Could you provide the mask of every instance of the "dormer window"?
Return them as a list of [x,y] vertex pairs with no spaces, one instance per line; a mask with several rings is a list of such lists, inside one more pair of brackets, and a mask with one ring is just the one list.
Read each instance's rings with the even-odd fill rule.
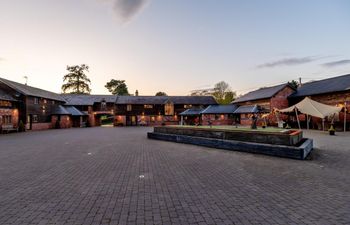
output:
[[107,106],[106,102],[104,101],[102,101],[101,104],[101,109],[102,111],[106,110]]
[[174,104],[170,102],[166,103],[164,107],[165,113],[165,115],[174,115]]

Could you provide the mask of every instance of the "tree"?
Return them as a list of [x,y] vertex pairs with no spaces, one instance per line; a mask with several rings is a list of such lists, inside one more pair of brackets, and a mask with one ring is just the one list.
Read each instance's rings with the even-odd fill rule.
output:
[[222,81],[214,85],[214,91],[213,95],[219,104],[228,104],[234,100],[236,96],[236,93],[231,91],[229,84],[223,81]]
[[125,81],[126,80],[119,80],[111,79],[111,81],[106,83],[105,87],[107,88],[109,92],[110,92],[114,95],[129,95],[128,89],[126,84]]
[[289,85],[295,89],[297,89],[299,85],[299,82],[295,80],[291,80],[293,81],[288,82]]
[[168,95],[164,92],[160,91],[156,93],[155,96],[166,96]]
[[62,85],[61,90],[62,88],[63,93],[78,94],[88,94],[92,91],[91,90],[89,86],[91,83],[90,79],[86,76],[85,72],[89,72],[89,66],[88,66],[84,64],[80,64],[82,65],[67,66],[67,71],[68,69],[69,73],[63,76],[63,82],[67,82],[66,83]]
[[225,94],[225,96],[223,100],[223,101],[220,102],[219,100],[220,105],[221,104],[229,104],[236,99],[236,92],[231,91],[227,91]]

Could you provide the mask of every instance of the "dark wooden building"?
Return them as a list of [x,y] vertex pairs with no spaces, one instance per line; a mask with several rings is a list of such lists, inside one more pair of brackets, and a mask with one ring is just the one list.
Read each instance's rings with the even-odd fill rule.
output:
[[52,128],[51,117],[53,111],[60,105],[64,104],[65,100],[58,94],[12,81],[6,79],[0,78],[0,90],[4,93],[12,98],[16,101],[17,109],[17,115],[13,115],[13,123],[17,126],[21,120],[25,125],[27,130],[34,130],[47,129]]
[[9,94],[3,90],[1,88],[0,91],[0,133],[6,131],[4,130],[17,129],[18,127],[18,107],[17,100]]
[[204,108],[210,105],[218,104],[212,96],[118,96],[116,103],[115,123],[117,124],[130,126],[137,125],[151,126],[164,124],[171,125],[180,124],[180,119],[179,114],[187,109],[194,107],[197,108]]
[[66,102],[65,106],[72,106],[88,117],[83,119],[83,123],[87,123],[89,127],[90,126],[101,126],[101,121],[103,117],[110,117],[113,122],[116,107],[115,105],[117,96],[113,95],[93,95],[71,94],[62,94],[62,96]]

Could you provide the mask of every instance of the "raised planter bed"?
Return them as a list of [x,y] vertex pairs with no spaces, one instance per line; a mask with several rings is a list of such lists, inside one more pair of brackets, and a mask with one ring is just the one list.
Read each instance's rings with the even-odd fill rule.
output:
[[[302,132],[288,132],[284,134],[280,134],[275,132],[243,131],[221,130],[219,129],[193,128],[165,127],[154,127],[154,132],[148,132],[148,138],[153,139],[204,146],[208,147],[231,150],[269,155],[297,159],[305,159],[312,150],[313,148],[313,139],[306,139],[302,137]],[[273,144],[274,139],[280,143],[282,142],[288,144]],[[277,138],[273,137],[273,135],[279,136]],[[256,137],[263,133],[260,137]],[[249,141],[241,141],[243,140],[251,140]],[[242,133],[239,135],[235,133]],[[293,137],[291,138],[286,138],[284,137]]]
[[248,142],[252,142],[270,144],[284,145],[291,146],[296,146],[302,139],[303,135],[302,131],[298,130],[286,130],[282,132],[272,132],[261,130],[245,130],[239,129],[235,130],[234,128],[230,129],[206,128],[194,127],[168,126],[163,126],[161,127],[154,127],[154,132],[158,133],[182,135],[200,137],[220,139],[227,140],[232,140]]

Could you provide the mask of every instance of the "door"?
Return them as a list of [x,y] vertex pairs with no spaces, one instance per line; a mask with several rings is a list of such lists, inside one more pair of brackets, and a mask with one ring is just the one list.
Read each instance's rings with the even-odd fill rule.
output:
[[27,130],[32,130],[32,115],[27,115],[27,124],[26,127],[27,125]]
[[137,124],[137,117],[135,116],[126,116],[126,125],[129,126],[136,126]]

